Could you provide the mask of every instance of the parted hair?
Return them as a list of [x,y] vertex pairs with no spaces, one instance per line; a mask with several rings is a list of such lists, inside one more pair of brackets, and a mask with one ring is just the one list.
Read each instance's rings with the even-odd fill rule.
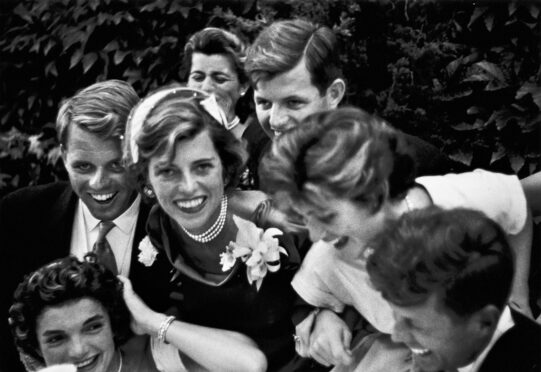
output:
[[127,340],[131,334],[130,327],[130,315],[122,296],[122,283],[108,270],[100,264],[77,260],[73,255],[52,262],[27,275],[17,288],[14,295],[14,301],[9,311],[9,321],[15,343],[23,352],[44,363],[43,358],[40,353],[36,330],[38,318],[47,307],[59,306],[85,298],[90,298],[100,303],[105,308],[110,320],[116,346],[120,345]]
[[184,62],[188,72],[191,70],[191,66],[193,53],[202,53],[207,55],[220,54],[228,56],[233,63],[240,83],[242,84],[247,83],[248,79],[244,69],[244,64],[246,56],[246,44],[236,35],[224,29],[213,27],[208,27],[197,32],[191,36],[185,45],[184,50]]
[[[208,96],[206,93],[188,88],[181,88],[167,95],[156,104],[145,117],[141,128],[135,136],[135,141],[139,149],[139,160],[135,163],[130,155],[130,150],[128,146],[130,141],[126,141],[124,156],[126,162],[140,189],[148,185],[148,167],[151,158],[167,154],[172,161],[175,155],[176,144],[180,141],[187,139],[192,139],[204,131],[208,132],[222,163],[224,174],[225,188],[232,188],[236,186],[245,167],[247,154],[243,143],[221,125],[201,106],[200,101]],[[128,123],[127,133],[132,137],[131,131],[133,112]],[[144,98],[139,104],[144,104]]]
[[338,42],[336,36],[330,28],[314,24],[308,21],[300,19],[278,21],[271,24],[260,33],[248,49],[245,66],[246,72],[254,88],[260,80],[266,81],[272,79],[277,75],[291,70],[304,58],[307,70],[310,74],[312,83],[319,91],[322,96],[335,79],[342,77],[339,60]]
[[296,128],[283,134],[274,141],[271,151],[263,158],[260,170],[262,185],[267,192],[273,195],[281,209],[289,211],[291,206],[308,206],[317,213],[326,193],[336,197],[342,197],[366,206],[373,212],[377,211],[387,198],[399,198],[413,185],[415,174],[413,160],[404,142],[403,135],[381,119],[357,108],[343,107],[338,109],[319,112],[306,117]]
[[112,79],[93,84],[77,92],[74,96],[63,101],[57,115],[56,124],[56,129],[59,142],[65,147],[70,126],[75,125],[84,130],[95,134],[104,140],[114,138],[120,139],[124,134],[127,119],[131,109],[139,102],[139,97],[133,88],[129,83],[119,80]]
[[504,232],[498,224],[479,211],[464,209],[445,210],[434,206],[406,214],[397,220],[388,223],[370,246],[373,250],[367,261],[367,270],[374,287],[391,303],[401,306],[408,306],[421,304],[433,294],[440,294],[444,305],[459,316],[467,316],[491,303],[501,310],[507,301],[510,292],[513,275],[513,261],[512,252]]

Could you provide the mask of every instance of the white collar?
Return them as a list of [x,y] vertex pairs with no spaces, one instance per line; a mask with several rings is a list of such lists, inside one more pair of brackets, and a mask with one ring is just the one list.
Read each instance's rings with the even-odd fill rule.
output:
[[505,306],[505,307],[500,317],[495,331],[492,336],[490,341],[484,349],[473,362],[466,366],[457,369],[460,372],[477,372],[487,355],[494,345],[498,340],[506,331],[514,326],[514,320],[513,320],[509,306]]
[[[128,209],[122,213],[122,214],[112,221],[121,231],[127,234],[130,233],[134,225],[134,218],[136,221],[139,210],[139,207],[141,202],[141,198],[139,193],[136,198],[132,203]],[[82,207],[83,217],[88,230],[91,231],[97,227],[100,221],[93,216],[90,212],[86,204],[79,200]]]

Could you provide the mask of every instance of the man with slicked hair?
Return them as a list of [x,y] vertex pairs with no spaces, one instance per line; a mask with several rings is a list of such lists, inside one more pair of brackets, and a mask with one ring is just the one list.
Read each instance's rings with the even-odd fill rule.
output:
[[113,223],[105,237],[112,251],[117,273],[127,276],[132,280],[135,290],[152,309],[163,310],[168,298],[167,288],[160,288],[152,283],[168,283],[168,263],[159,256],[149,268],[138,260],[138,246],[145,235],[145,223],[150,207],[143,203],[129,180],[123,165],[121,147],[128,115],[140,98],[128,83],[118,80],[109,80],[94,84],[78,92],[62,104],[57,116],[56,126],[62,157],[70,182],[57,182],[45,185],[23,188],[5,196],[0,202],[0,253],[4,267],[0,279],[1,286],[0,299],[2,316],[0,323],[0,372],[24,371],[12,341],[7,321],[8,305],[13,302],[13,293],[26,274],[51,261],[71,254],[81,259],[88,253],[92,251],[100,230],[101,222]]

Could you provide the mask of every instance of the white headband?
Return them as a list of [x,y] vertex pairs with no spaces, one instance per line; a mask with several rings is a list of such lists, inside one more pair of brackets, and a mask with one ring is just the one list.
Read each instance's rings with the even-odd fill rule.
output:
[[136,139],[148,115],[157,104],[166,97],[170,95],[174,95],[182,91],[193,92],[193,98],[199,95],[208,97],[199,101],[202,108],[220,124],[228,130],[232,129],[239,122],[234,120],[230,124],[227,120],[226,115],[217,102],[214,94],[209,95],[202,91],[190,88],[180,87],[175,88],[165,89],[152,94],[144,98],[131,113],[128,119],[129,139],[129,146],[131,158],[133,163],[137,163],[139,159],[139,151]]

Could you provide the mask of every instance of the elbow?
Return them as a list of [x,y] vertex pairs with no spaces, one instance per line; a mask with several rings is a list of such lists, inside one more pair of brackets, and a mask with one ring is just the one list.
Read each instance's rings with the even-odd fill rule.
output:
[[242,371],[251,372],[263,372],[267,371],[268,365],[268,363],[264,353],[259,350],[253,354],[246,362],[244,368],[242,368]]

